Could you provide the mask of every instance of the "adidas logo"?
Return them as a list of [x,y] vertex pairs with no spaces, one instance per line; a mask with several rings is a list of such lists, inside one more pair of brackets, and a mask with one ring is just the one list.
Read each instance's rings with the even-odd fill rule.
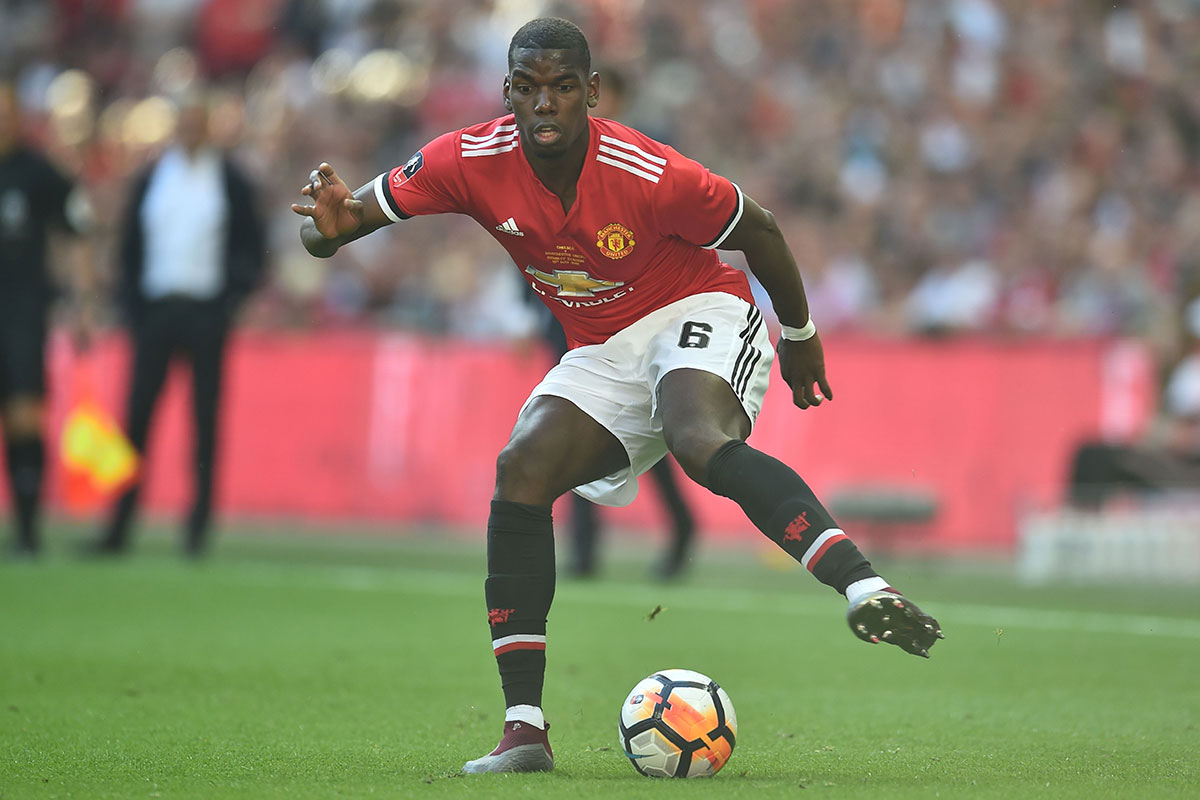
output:
[[513,217],[510,217],[499,225],[497,225],[495,229],[501,232],[507,233],[511,235],[523,237],[525,235],[517,226]]

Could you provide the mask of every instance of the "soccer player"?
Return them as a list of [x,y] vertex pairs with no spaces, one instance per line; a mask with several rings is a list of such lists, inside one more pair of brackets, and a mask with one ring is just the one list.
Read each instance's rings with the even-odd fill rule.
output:
[[[82,191],[21,137],[20,107],[14,88],[0,82],[0,427],[3,431],[5,458],[14,509],[12,552],[18,558],[34,557],[40,549],[38,521],[45,464],[44,426],[46,386],[44,360],[49,310],[55,293],[46,257],[49,236],[55,229],[81,236],[91,230],[91,209]],[[92,258],[86,240],[79,237],[70,274],[75,292],[76,334],[86,340],[91,331],[82,296],[93,288]]]
[[850,628],[865,641],[891,643],[922,657],[942,634],[937,623],[879,576],[793,469],[746,444],[766,389],[774,353],[744,274],[720,262],[715,249],[739,250],[767,291],[784,329],[778,347],[781,372],[801,410],[831,399],[822,350],[796,264],[771,214],[728,180],[627,126],[588,115],[601,91],[585,37],[572,22],[542,17],[525,24],[511,40],[502,93],[508,115],[435,138],[405,163],[352,192],[330,164],[320,164],[301,191],[313,204],[294,204],[306,250],[320,258],[381,227],[423,214],[460,213],[473,217],[507,250],[533,290],[562,322],[572,348],[531,393],[499,458],[487,534],[488,575],[485,586],[489,622],[507,709],[502,740],[491,753],[464,765],[464,772],[536,771],[554,768],[541,701],[545,668],[546,620],[556,584],[551,511],[553,500],[571,489],[602,504],[625,505],[637,494],[637,478],[670,450],[690,479],[737,502],[760,530],[827,584],[847,597]]

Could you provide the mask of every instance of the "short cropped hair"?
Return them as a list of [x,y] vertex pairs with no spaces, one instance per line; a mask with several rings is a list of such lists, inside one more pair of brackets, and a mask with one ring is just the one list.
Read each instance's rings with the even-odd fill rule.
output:
[[567,50],[573,51],[581,56],[584,72],[591,73],[590,49],[586,37],[578,26],[566,19],[551,17],[533,19],[520,28],[512,38],[508,51],[508,64],[510,71],[515,64],[514,55],[515,51],[520,49]]

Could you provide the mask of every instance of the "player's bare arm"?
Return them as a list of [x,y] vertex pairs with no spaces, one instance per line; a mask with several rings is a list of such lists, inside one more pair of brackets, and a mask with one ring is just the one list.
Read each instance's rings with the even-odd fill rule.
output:
[[[742,218],[721,245],[721,249],[742,251],[748,267],[766,290],[781,324],[801,330],[810,323],[809,307],[797,264],[771,212],[763,208],[748,196],[744,196],[744,208]],[[781,374],[792,390],[794,403],[802,409],[818,405],[825,399],[832,399],[832,391],[825,374],[823,347],[815,330],[803,341],[781,339],[778,349]]]
[[315,257],[328,258],[344,245],[391,223],[380,207],[371,182],[352,192],[330,164],[324,162],[310,173],[309,181],[299,192],[313,201],[312,205],[293,204],[291,208],[297,214],[306,218],[301,224],[301,239],[307,251]]

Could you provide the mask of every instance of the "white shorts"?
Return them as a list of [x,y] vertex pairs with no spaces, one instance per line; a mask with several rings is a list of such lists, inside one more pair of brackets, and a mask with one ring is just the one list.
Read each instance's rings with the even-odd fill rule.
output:
[[760,310],[738,297],[724,293],[705,293],[685,298],[655,311],[621,331],[602,344],[582,346],[567,352],[525,401],[522,411],[535,397],[547,395],[566,398],[616,436],[628,454],[630,466],[604,478],[575,488],[574,492],[601,505],[620,506],[631,504],[638,492],[637,479],[667,453],[657,402],[657,387],[663,376],[674,369],[689,368],[708,372],[726,379],[737,395],[751,423],[757,419],[767,387],[774,354]]

